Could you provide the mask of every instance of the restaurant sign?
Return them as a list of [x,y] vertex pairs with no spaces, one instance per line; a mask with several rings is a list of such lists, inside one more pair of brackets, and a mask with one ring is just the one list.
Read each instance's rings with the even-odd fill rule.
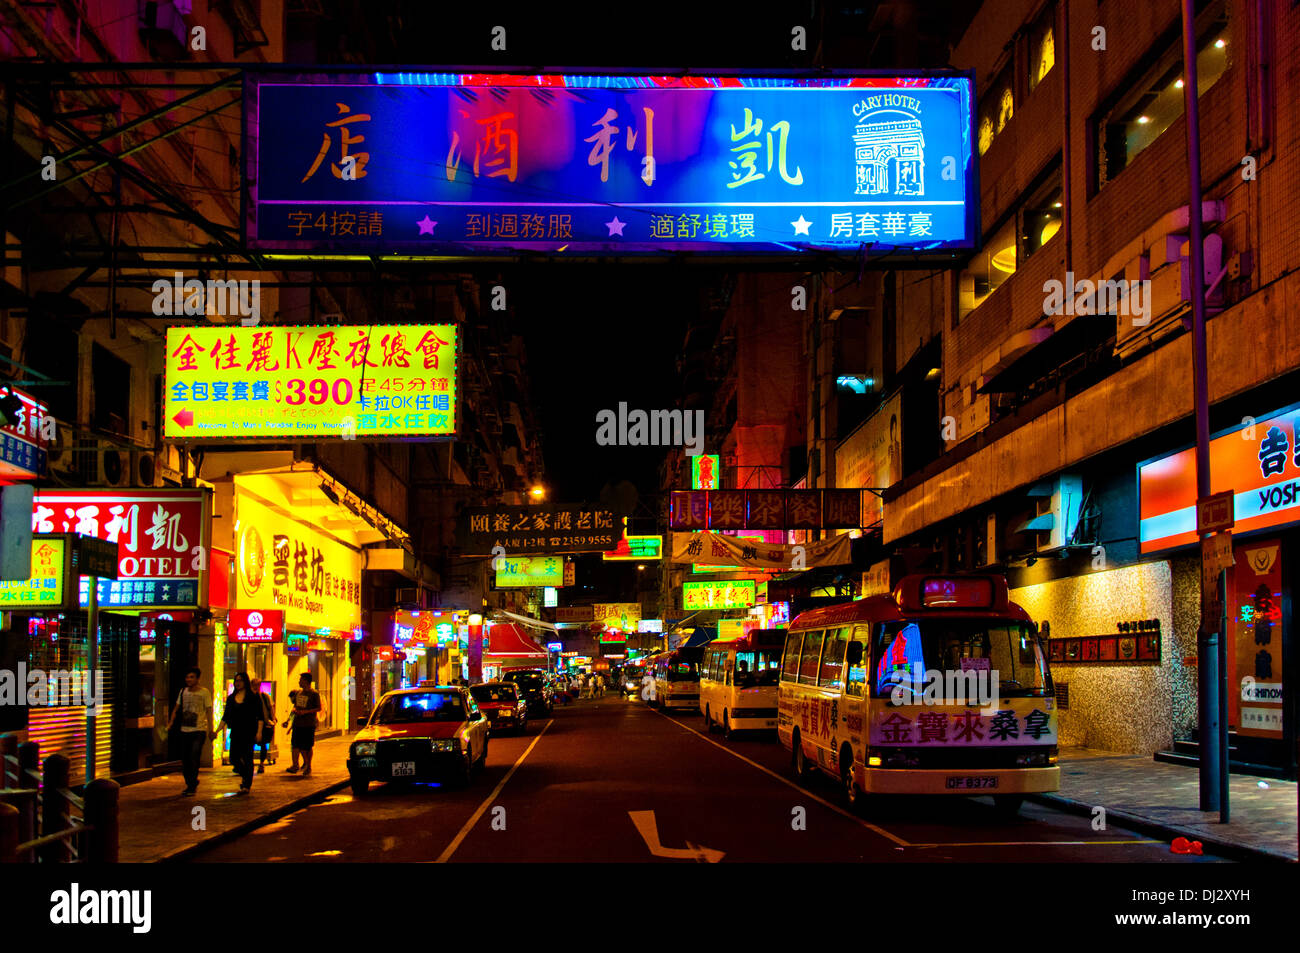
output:
[[47,456],[45,447],[53,436],[55,425],[54,418],[50,417],[46,406],[23,391],[6,384],[8,391],[21,402],[11,420],[0,427],[0,484],[10,481],[35,479],[45,473]]
[[710,582],[683,582],[683,609],[688,610],[746,608],[755,604],[756,600],[755,580],[733,580]]
[[563,558],[558,556],[540,557],[509,557],[503,556],[494,560],[496,567],[495,574],[497,588],[512,588],[558,586],[562,584],[564,571]]
[[457,411],[457,326],[452,324],[287,327],[243,326],[178,326],[167,329],[164,392],[164,435],[170,440],[261,439],[303,440],[402,437],[453,438]]
[[31,576],[25,581],[0,581],[0,608],[38,611],[72,608],[65,604],[70,589],[69,554],[72,539],[65,535],[33,536],[32,545]]
[[[1250,418],[1216,436],[1210,443],[1210,494],[1231,491],[1233,495],[1233,534],[1237,537],[1252,531],[1287,525],[1300,520],[1300,405],[1295,405],[1260,419]],[[1138,467],[1140,551],[1144,554],[1196,543],[1198,502],[1194,447],[1142,463]]]

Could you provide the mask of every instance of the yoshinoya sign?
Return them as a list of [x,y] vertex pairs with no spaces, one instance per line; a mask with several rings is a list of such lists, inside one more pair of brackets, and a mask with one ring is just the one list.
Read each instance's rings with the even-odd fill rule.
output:
[[790,254],[811,249],[856,249],[862,245],[923,252],[975,247],[979,202],[973,148],[973,74],[961,72],[803,77],[502,75],[454,73],[260,74],[250,70],[244,97],[248,194],[243,218],[248,243],[260,248],[421,249],[435,251],[567,247],[596,252],[716,251]]
[[[1233,533],[1236,537],[1258,530],[1286,525],[1300,520],[1300,403],[1260,419],[1250,419],[1215,436],[1210,443],[1211,493],[1233,492]],[[1197,543],[1197,494],[1194,447],[1138,464],[1139,518],[1139,538],[1141,554]]]
[[417,437],[446,439],[454,435],[457,410],[457,326],[449,324],[341,326],[178,326],[167,329],[164,389],[164,426],[167,439],[284,439]]
[[[210,493],[203,489],[142,489],[39,490],[33,499],[33,533],[76,533],[117,544],[117,579],[100,579],[97,587],[100,607],[197,607],[206,601]],[[88,578],[82,576],[80,600],[83,607],[89,603]]]
[[283,610],[236,610],[229,611],[228,620],[228,641],[238,643],[278,643],[283,641],[285,617]]

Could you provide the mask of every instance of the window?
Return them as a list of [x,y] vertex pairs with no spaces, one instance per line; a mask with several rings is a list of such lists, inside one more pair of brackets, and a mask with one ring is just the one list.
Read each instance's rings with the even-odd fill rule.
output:
[[842,687],[842,668],[849,631],[846,627],[835,630],[829,630],[826,637],[821,662],[818,682],[819,686],[837,690]]
[[1046,668],[1036,634],[1029,624],[1013,621],[951,618],[947,619],[929,619],[923,622],[895,622],[884,625],[876,639],[875,697],[887,697],[898,686],[920,697],[926,689],[927,670],[942,672],[945,692],[954,684],[963,683],[969,690],[972,680],[985,679],[989,691],[1003,697],[1041,697],[1047,694]]
[[799,673],[799,684],[817,685],[818,666],[824,635],[824,631],[808,632],[805,636],[800,658]]
[[1049,4],[1041,14],[1029,33],[1028,64],[1028,88],[1031,93],[1054,66],[1055,54],[1054,30],[1056,19],[1056,9],[1054,4]]
[[[1096,188],[1100,189],[1122,171],[1182,115],[1184,108],[1182,47],[1181,36],[1177,36],[1165,46],[1153,65],[1138,80],[1122,84],[1123,95],[1116,104],[1097,118],[1093,130],[1097,149],[1096,166]],[[1208,25],[1201,31],[1197,55],[1198,95],[1204,94],[1227,70],[1230,45],[1230,30],[1222,4],[1216,4],[1216,11],[1207,15]]]
[[848,677],[845,692],[850,697],[863,697],[870,651],[869,644],[869,631],[867,626],[859,625],[854,628],[851,642],[860,646],[861,655],[856,665],[849,666],[847,672]]
[[1020,259],[1022,263],[1046,244],[1060,229],[1062,222],[1062,193],[1061,170],[1058,164],[1021,205],[1017,213],[1020,224]]
[[101,431],[125,437],[132,436],[130,431],[131,369],[130,365],[96,342],[92,347],[92,379],[95,383],[92,396],[93,406],[92,427]]
[[800,650],[803,634],[795,632],[787,635],[786,643],[783,656],[783,662],[781,676],[781,681],[796,681],[800,656]]
[[1009,277],[1015,273],[1017,260],[1016,237],[1017,220],[1014,215],[988,240],[959,276],[959,300],[958,317],[959,321],[976,308]]
[[986,152],[994,139],[1004,128],[1013,116],[1014,104],[1012,61],[1007,64],[992,85],[986,92],[980,105],[978,129],[978,149],[981,156]]

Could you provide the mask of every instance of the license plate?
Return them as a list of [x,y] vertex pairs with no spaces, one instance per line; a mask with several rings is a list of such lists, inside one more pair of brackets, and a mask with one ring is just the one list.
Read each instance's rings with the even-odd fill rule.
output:
[[415,772],[415,762],[397,762],[392,764],[392,777],[410,776],[414,776]]
[[994,776],[963,776],[959,777],[947,777],[946,784],[947,789],[990,789],[998,787],[998,778]]

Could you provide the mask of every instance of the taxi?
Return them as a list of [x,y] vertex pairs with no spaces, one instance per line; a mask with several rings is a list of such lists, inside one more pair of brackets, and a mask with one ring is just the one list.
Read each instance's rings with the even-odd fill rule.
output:
[[471,686],[470,693],[489,720],[490,730],[493,734],[511,727],[518,733],[526,732],[528,713],[526,703],[513,683],[492,681]]
[[383,695],[369,718],[358,718],[361,729],[349,747],[347,766],[354,795],[365,795],[371,781],[448,781],[467,785],[485,764],[488,747],[489,721],[467,687],[422,682],[419,687],[392,691]]

